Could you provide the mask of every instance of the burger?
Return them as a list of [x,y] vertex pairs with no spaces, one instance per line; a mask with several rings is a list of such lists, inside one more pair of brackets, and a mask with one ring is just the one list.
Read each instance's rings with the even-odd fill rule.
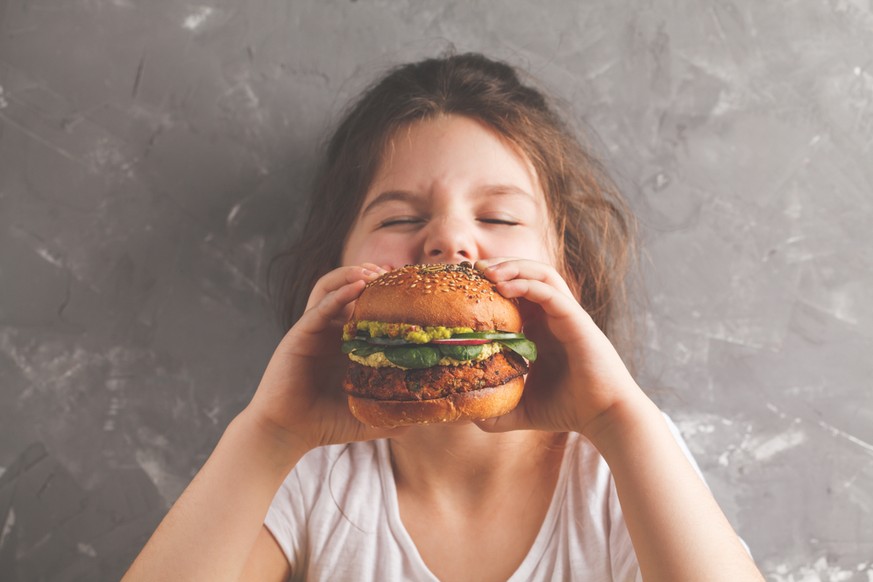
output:
[[507,413],[517,405],[522,394],[528,362],[536,359],[536,346],[521,333],[522,322],[516,301],[500,295],[493,284],[468,262],[457,264],[410,265],[386,273],[368,283],[356,302],[352,316],[344,327],[342,349],[350,359],[343,385],[352,414],[362,422],[376,428],[496,417]]

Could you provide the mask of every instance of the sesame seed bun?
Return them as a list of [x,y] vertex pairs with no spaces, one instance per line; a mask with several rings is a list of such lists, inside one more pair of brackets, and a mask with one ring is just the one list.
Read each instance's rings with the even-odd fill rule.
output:
[[409,265],[387,273],[369,283],[357,301],[351,321],[361,321],[400,322],[424,326],[469,327],[476,331],[495,330],[521,332],[522,323],[516,302],[499,294],[494,285],[469,263],[457,265],[438,264],[434,265]]

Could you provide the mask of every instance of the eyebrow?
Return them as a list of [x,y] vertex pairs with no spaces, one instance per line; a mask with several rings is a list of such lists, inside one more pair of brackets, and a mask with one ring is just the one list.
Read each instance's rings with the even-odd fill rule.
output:
[[[384,204],[395,201],[408,202],[417,198],[419,196],[409,191],[399,190],[389,190],[379,194],[368,204],[364,208],[361,213],[361,216],[365,216]],[[493,185],[487,185],[479,190],[489,196],[500,196],[519,197],[527,200],[532,203],[536,204],[536,198],[530,193],[525,190],[515,186],[506,184],[497,184]]]
[[399,201],[406,202],[417,197],[412,192],[397,190],[390,190],[379,194],[361,211],[361,216],[365,216],[380,206],[393,201]]

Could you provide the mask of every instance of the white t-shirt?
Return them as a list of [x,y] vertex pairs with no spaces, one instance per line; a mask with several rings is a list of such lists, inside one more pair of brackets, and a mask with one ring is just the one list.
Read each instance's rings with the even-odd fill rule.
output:
[[[387,440],[317,448],[304,456],[278,491],[264,522],[281,547],[294,571],[294,580],[346,580],[382,582],[388,580],[438,581],[425,564],[401,521]],[[546,516],[533,545],[510,581],[515,582],[535,580],[640,581],[641,576],[608,466],[590,442],[579,434],[569,433],[556,488]],[[691,456],[671,421],[669,426],[690,460]]]

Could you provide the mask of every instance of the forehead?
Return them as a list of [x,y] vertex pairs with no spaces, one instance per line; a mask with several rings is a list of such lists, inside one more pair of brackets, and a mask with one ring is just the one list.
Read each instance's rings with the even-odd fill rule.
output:
[[478,183],[512,185],[540,198],[540,184],[534,167],[518,147],[485,123],[469,117],[454,115],[441,115],[436,117],[413,122],[398,129],[387,142],[369,194],[390,184],[394,187],[416,188],[434,180],[474,186]]

